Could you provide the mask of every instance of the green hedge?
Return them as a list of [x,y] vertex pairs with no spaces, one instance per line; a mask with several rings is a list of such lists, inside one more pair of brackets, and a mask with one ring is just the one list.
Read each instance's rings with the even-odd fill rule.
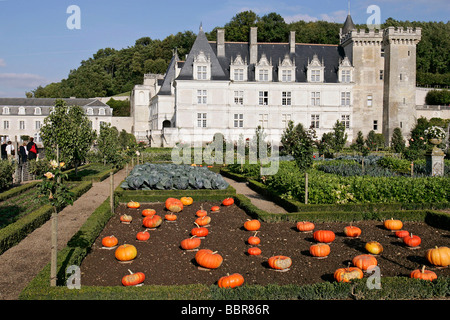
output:
[[0,202],[16,196],[36,186],[38,182],[30,182],[17,187],[12,188],[4,192],[0,193]]
[[[52,207],[49,205],[44,205],[24,217],[0,230],[0,254],[4,252],[21,241],[30,233],[50,219],[52,212]],[[92,186],[92,182],[87,181],[79,184],[71,190],[75,195],[75,199],[79,198],[83,194],[89,190]]]

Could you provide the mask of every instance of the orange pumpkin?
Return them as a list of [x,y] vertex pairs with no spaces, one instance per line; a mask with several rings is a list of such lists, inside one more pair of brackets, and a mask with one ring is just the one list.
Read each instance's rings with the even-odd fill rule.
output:
[[425,266],[423,266],[422,269],[417,269],[412,271],[410,275],[410,278],[420,279],[425,280],[432,281],[438,278],[435,272],[429,270],[425,270]]
[[113,247],[117,245],[118,244],[118,240],[115,236],[111,235],[111,236],[104,237],[102,240],[102,245],[105,247]]
[[252,236],[251,236],[247,239],[247,243],[251,245],[256,245],[260,244],[261,241],[259,237],[258,237],[255,235],[259,232],[254,232],[256,233]]
[[211,251],[213,250],[205,249],[201,249],[196,253],[195,257],[195,261],[202,267],[209,269],[215,269],[219,267],[222,264],[223,260],[222,256],[216,252]]
[[140,203],[135,201],[130,201],[127,203],[127,207],[129,208],[133,208],[132,209],[138,208],[140,207]]
[[145,274],[141,272],[133,273],[129,270],[130,274],[129,275],[125,275],[122,279],[122,284],[125,286],[134,286],[142,283],[145,279]]
[[201,217],[205,216],[207,215],[207,211],[202,208],[204,207],[201,207],[201,209],[197,211],[196,212],[196,216]]
[[364,275],[362,270],[360,268],[356,267],[350,267],[350,265],[346,268],[341,268],[337,269],[334,273],[334,277],[336,281],[341,282],[349,282],[354,279],[362,279]]
[[291,264],[292,266],[292,261],[290,257],[279,255],[275,256],[273,256],[268,259],[268,264],[271,268],[279,270],[284,270],[290,268]]
[[435,246],[437,247],[430,249],[427,250],[426,255],[426,259],[433,265],[443,267],[447,267],[450,263],[450,248],[444,246],[440,247]]
[[384,227],[389,230],[393,231],[400,230],[403,226],[403,225],[402,221],[391,218],[392,219],[385,220],[384,223]]
[[234,288],[240,286],[244,283],[244,279],[242,275],[237,273],[233,274],[222,277],[218,280],[218,286],[221,288]]
[[261,225],[259,221],[259,220],[254,219],[252,220],[247,220],[244,224],[244,228],[249,231],[255,231],[259,230]]
[[202,240],[194,236],[193,237],[182,240],[180,244],[181,248],[185,250],[192,250],[200,246]]
[[362,232],[360,228],[355,226],[349,225],[351,226],[346,226],[344,229],[344,233],[347,237],[351,237],[353,238],[358,237],[360,236]]
[[162,222],[162,218],[158,215],[152,215],[154,216],[145,217],[143,220],[143,226],[145,226],[147,228],[156,228],[160,226]]
[[383,247],[379,242],[375,241],[370,241],[366,243],[365,248],[368,252],[376,255],[381,254],[383,251]]
[[260,248],[256,247],[250,247],[249,249],[248,247],[247,253],[250,255],[260,255],[262,252]]
[[122,261],[130,261],[137,257],[137,249],[133,245],[127,244],[123,244],[118,247],[115,251],[115,256],[117,260]]
[[364,254],[354,257],[352,260],[353,265],[365,271],[366,270],[370,267],[373,266],[377,266],[377,262],[376,258],[372,255],[367,254]]
[[222,201],[222,205],[226,206],[230,206],[230,205],[234,204],[234,199],[230,197],[228,198],[227,198]]
[[333,231],[327,230],[318,230],[314,232],[313,237],[316,241],[324,243],[330,243],[334,241],[335,239],[335,234]]
[[312,231],[315,227],[314,223],[307,221],[300,221],[302,222],[297,222],[296,226],[297,230],[301,231],[302,232],[308,232]]
[[154,209],[150,209],[150,208],[148,209],[144,209],[142,212],[142,216],[146,217],[148,216],[152,216],[156,214],[156,210]]
[[193,202],[193,198],[191,197],[183,196],[185,197],[181,197],[180,200],[184,206],[188,206],[192,204]]
[[147,241],[150,237],[150,233],[146,230],[144,231],[138,232],[136,236],[136,239],[139,241]]
[[324,243],[319,243],[310,246],[310,254],[315,257],[327,257],[330,253],[331,250],[329,245],[328,245]]
[[195,220],[195,223],[200,226],[204,226],[208,225],[211,221],[211,217],[209,216],[202,216],[204,217],[200,217]]
[[212,212],[219,212],[220,211],[220,207],[218,206],[212,206],[211,209]]
[[209,231],[206,227],[201,227],[197,225],[197,227],[192,229],[191,231],[191,235],[199,237],[204,237],[208,235]]
[[166,214],[165,217],[166,220],[171,221],[176,221],[177,219],[177,215],[176,215],[172,213],[168,214]]
[[183,210],[183,204],[181,201],[181,200],[174,198],[167,198],[165,202],[165,208],[170,211],[176,213],[177,213]]
[[132,216],[125,214],[124,214],[120,216],[120,221],[123,223],[128,224],[132,222]]
[[398,238],[402,238],[410,234],[407,230],[399,230],[395,232],[395,234]]
[[420,245],[421,243],[421,239],[419,236],[411,234],[406,236],[402,238],[405,245],[409,247],[416,247]]

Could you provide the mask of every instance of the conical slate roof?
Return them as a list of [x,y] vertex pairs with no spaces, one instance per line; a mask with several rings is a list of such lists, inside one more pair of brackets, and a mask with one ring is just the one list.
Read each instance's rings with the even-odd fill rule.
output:
[[352,19],[350,14],[349,13],[344,23],[344,25],[342,31],[343,34],[346,34],[351,31],[356,29],[356,27]]

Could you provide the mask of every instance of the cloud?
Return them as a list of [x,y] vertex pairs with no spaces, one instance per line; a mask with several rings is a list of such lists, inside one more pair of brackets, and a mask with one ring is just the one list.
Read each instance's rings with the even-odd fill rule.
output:
[[47,84],[49,81],[43,77],[35,74],[23,73],[0,73],[0,85],[11,88],[24,88],[33,89],[40,85]]
[[303,20],[303,21],[308,22],[313,22],[321,20],[322,21],[332,22],[339,23],[343,23],[345,20],[347,16],[347,11],[343,10],[339,10],[331,13],[323,13],[318,15],[317,17],[308,15],[309,14],[298,14],[291,16],[284,16],[286,23],[290,23]]
[[290,16],[285,16],[283,17],[286,23],[290,23],[298,21],[313,22],[320,20],[316,17],[311,16],[307,14],[296,14],[298,15]]
[[6,65],[5,61],[3,60],[5,59],[0,58],[0,67],[5,67]]

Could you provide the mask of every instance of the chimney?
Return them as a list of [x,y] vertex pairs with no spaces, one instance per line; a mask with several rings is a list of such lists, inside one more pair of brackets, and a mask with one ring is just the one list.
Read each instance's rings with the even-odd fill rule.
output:
[[250,64],[256,64],[257,62],[258,54],[258,50],[257,45],[258,47],[257,40],[257,27],[251,27],[250,30],[250,39],[249,44],[250,48]]
[[217,56],[220,57],[225,57],[225,30],[223,29],[218,29],[217,32]]
[[290,47],[290,53],[295,53],[295,43],[296,45],[295,36],[295,31],[290,31],[290,37],[289,41]]

